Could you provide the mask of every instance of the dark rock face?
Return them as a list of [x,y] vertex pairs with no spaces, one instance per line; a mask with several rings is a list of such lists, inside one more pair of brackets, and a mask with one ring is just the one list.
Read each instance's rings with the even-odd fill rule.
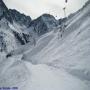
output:
[[12,18],[11,17],[8,9],[2,0],[0,0],[0,20],[4,17],[5,18],[10,22],[12,22]]
[[[21,25],[23,25],[21,24],[26,25],[28,26],[29,22],[30,24],[31,18],[22,14],[21,14],[18,12],[14,10],[9,10],[6,6],[2,0],[0,0],[0,52],[4,52],[2,51],[8,52],[10,48],[10,50],[12,50],[16,48],[18,44],[19,42],[21,46],[22,45],[23,45],[27,43],[28,41],[29,43],[29,38],[27,37],[28,35],[27,34],[23,34],[23,30],[20,34],[19,32],[12,29],[9,25],[12,24],[13,26],[13,21],[17,21],[15,22],[20,24]],[[14,46],[15,44],[16,46],[16,47]]]
[[23,34],[23,38],[24,38],[26,43],[30,42],[30,37],[32,37],[28,34],[22,33]]
[[16,38],[20,43],[21,45],[25,45],[26,43],[30,42],[30,37],[32,37],[28,34],[24,34],[26,33],[19,34],[18,32],[13,31],[13,33]]
[[31,22],[30,27],[33,28],[34,31],[39,35],[45,34],[47,32],[54,27],[56,27],[58,25],[58,21],[51,15],[47,14],[45,14],[41,16],[35,20]]
[[4,33],[2,32],[0,32],[0,52],[7,50],[6,49],[6,43],[4,41],[4,37],[3,39]]
[[68,20],[66,19],[68,18],[62,18],[58,20],[59,24],[60,25]]
[[20,13],[17,11],[13,9],[12,11],[12,9],[8,9],[2,0],[0,0],[0,21],[4,16],[9,22],[13,23],[13,21],[14,21],[19,24],[21,25],[25,25],[27,27],[30,25],[31,19],[29,16],[25,16],[25,15]]
[[85,4],[82,9],[89,5],[90,4],[90,0],[88,0]]
[[0,0],[0,18],[4,16],[4,13],[8,11],[7,7],[5,5],[2,0]]
[[21,25],[25,25],[27,27],[30,25],[31,21],[31,20],[30,16],[26,16],[26,15],[20,13],[14,9],[9,9],[9,13],[10,13],[13,20],[14,21],[19,24]]
[[25,41],[24,41],[22,36],[17,32],[13,31],[13,33],[16,38],[20,43],[22,45],[26,44],[25,43]]
[[[51,15],[47,14],[45,14],[41,16],[35,20],[32,21],[30,17],[20,13],[16,10],[8,9],[4,3],[3,0],[0,0],[0,31],[1,29],[0,34],[0,43],[1,41],[0,46],[0,51],[3,51],[7,50],[7,45],[5,39],[4,41],[4,37],[6,39],[8,38],[7,42],[9,46],[10,43],[8,42],[12,42],[12,38],[13,37],[11,37],[7,34],[10,33],[16,38],[14,38],[13,39],[15,39],[15,42],[14,43],[17,43],[18,46],[18,42],[20,45],[25,45],[26,43],[31,42],[32,44],[34,43],[35,45],[36,40],[35,42],[35,37],[33,36],[37,35],[39,36],[44,34],[51,30],[52,30],[52,28],[57,26],[58,25],[58,21]],[[23,26],[23,25],[27,27],[24,29],[29,30],[26,28],[31,28],[29,29],[34,28],[29,32],[31,33],[24,33],[23,31],[19,32],[16,30],[14,30],[8,25],[11,24],[13,25],[13,22],[15,22],[21,26]],[[7,31],[8,28],[8,32],[3,35],[3,33]],[[15,44],[11,45],[13,46]]]
[[[11,45],[12,44],[12,37],[11,37],[7,34],[10,33],[12,34],[14,38],[13,39],[15,39],[15,42],[13,42],[16,43],[18,46],[18,42],[21,45],[25,45],[26,43],[31,42],[33,44],[34,42],[34,44],[36,43],[35,38],[36,38],[35,35],[38,36],[42,35],[52,30],[54,26],[55,28],[58,24],[58,22],[52,15],[46,14],[44,14],[35,20],[32,21],[30,17],[20,13],[16,10],[8,9],[4,3],[3,0],[0,0],[0,30],[3,32],[0,34],[0,43],[1,41],[0,45],[0,47],[1,45],[0,50],[3,51],[7,50],[7,44],[8,42],[8,47],[11,41]],[[11,24],[13,27],[13,22],[16,22],[18,24],[23,28],[22,25],[23,27],[23,25],[27,27],[24,29],[29,30],[29,29],[31,30],[30,33],[25,33],[23,30],[19,32],[20,31],[14,30],[9,26]],[[5,41],[4,38],[7,39],[8,37],[8,40]],[[2,33],[3,33],[6,32],[4,36],[3,35]],[[13,43],[12,47],[13,47],[14,44]],[[7,31],[8,28],[8,33]],[[7,43],[5,42],[7,41]],[[17,30],[17,27],[16,28]]]

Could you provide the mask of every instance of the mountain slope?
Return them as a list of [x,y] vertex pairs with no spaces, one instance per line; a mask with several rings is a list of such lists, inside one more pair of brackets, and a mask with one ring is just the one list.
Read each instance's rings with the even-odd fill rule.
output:
[[12,30],[9,26],[8,24],[9,22],[4,18],[0,20],[0,52],[4,51],[7,52],[8,52],[17,48],[17,43],[16,45],[15,37],[12,32]]
[[12,20],[10,16],[10,14],[7,7],[6,6],[3,1],[4,0],[0,0],[0,20],[4,17],[5,18],[10,22],[12,22]]
[[[45,64],[59,68],[63,68],[68,72],[73,75],[82,80],[90,81],[90,68],[89,64],[90,60],[89,61],[90,57],[90,34],[90,3],[87,4],[87,5],[76,14],[71,18],[73,18],[71,22],[67,21],[68,25],[64,31],[64,33],[62,33],[62,37],[59,37],[59,41],[58,39],[58,35],[60,35],[60,32],[55,33],[51,33],[47,35],[46,35],[39,40],[37,46],[33,49],[29,51],[23,56],[24,60],[26,60],[33,63],[34,64]],[[52,34],[53,36],[51,41],[47,40],[47,46],[45,43],[46,38],[49,38]],[[42,49],[42,47],[42,42],[44,46]],[[36,53],[36,50],[38,50],[38,53]],[[32,52],[34,53],[36,54],[32,54]],[[37,48],[40,47],[41,47],[41,48]]]
[[18,90],[90,90],[90,4],[90,0],[89,0],[88,4],[78,12],[69,19],[66,21],[67,27],[62,31],[60,31],[60,27],[53,28],[56,29],[39,37],[39,39],[36,44],[35,46],[30,46],[30,44],[26,44],[26,45],[13,51],[13,55],[12,56],[7,58],[5,53],[0,53],[0,86],[7,86],[11,87],[16,86],[20,89]]
[[55,27],[58,26],[58,22],[52,15],[46,14],[44,14],[38,18],[37,19],[32,21],[30,25],[30,28],[34,30],[32,31],[35,31],[39,36],[44,34],[52,30],[54,26]]
[[[12,9],[8,9],[7,7],[2,0],[0,2],[0,19],[1,23],[3,21],[5,22],[6,20],[7,24],[6,26],[5,24],[6,29],[5,27],[5,32],[7,27],[9,28],[7,29],[11,29],[7,31],[11,33],[12,33],[15,38],[13,38],[16,44],[15,45],[17,44],[17,47],[21,46],[19,45],[24,45],[30,42],[31,42],[31,45],[35,45],[36,41],[39,37],[40,36],[50,31],[55,27],[58,25],[58,21],[51,15],[47,14],[45,14],[41,16],[35,20],[32,21],[30,17],[31,16],[27,16],[23,14],[22,14],[16,10]],[[4,25],[2,24],[0,28],[1,30]],[[9,39],[11,42],[10,38],[9,36]],[[4,45],[4,47],[8,47],[6,46]],[[3,31],[1,32],[4,32],[4,28]],[[9,42],[7,39],[8,43],[9,43]],[[4,42],[6,43],[5,40]]]
[[26,16],[23,14],[22,14],[16,10],[14,9],[9,9],[9,13],[10,13],[13,20],[15,22],[19,24],[21,25],[19,26],[23,26],[23,25],[27,27],[29,27],[29,26],[31,22],[31,17],[30,16]]
[[[9,9],[7,7],[2,0],[0,0],[0,38],[1,36],[0,40],[1,44],[0,45],[0,51],[3,52],[1,51],[9,52],[15,49],[21,45],[23,45],[31,41],[29,40],[32,39],[32,38],[29,33],[27,33],[22,29],[26,29],[27,31],[27,26],[28,28],[30,21],[31,23],[31,18],[27,16],[23,15],[25,14],[20,14],[18,11]],[[28,22],[28,26],[27,24]]]

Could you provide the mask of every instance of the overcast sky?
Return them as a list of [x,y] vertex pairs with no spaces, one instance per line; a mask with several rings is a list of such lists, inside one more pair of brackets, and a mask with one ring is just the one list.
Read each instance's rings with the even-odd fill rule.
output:
[[85,3],[87,0],[68,0],[68,2],[69,3],[65,4],[65,0],[4,0],[4,1],[8,7],[9,8],[16,9],[22,13],[27,14],[25,15],[30,15],[32,19],[33,18],[34,19],[41,15],[45,13],[48,13],[54,15],[56,17],[57,15],[57,18],[63,17],[64,16],[63,9],[61,9],[65,6],[68,8],[66,9],[67,15],[76,11],[82,7]]

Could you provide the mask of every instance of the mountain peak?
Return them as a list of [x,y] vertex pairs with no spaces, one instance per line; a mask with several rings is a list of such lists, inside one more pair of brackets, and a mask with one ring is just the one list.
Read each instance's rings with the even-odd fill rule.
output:
[[33,27],[35,32],[39,34],[37,35],[42,35],[47,32],[50,30],[48,29],[52,30],[52,28],[57,26],[58,25],[58,21],[54,18],[55,17],[49,14],[44,14],[42,15],[36,19],[31,22],[30,27]]
[[2,0],[0,0],[0,17],[2,17],[5,11],[6,12],[8,10],[6,6]]
[[9,9],[9,12],[11,16],[14,21],[21,25],[24,25],[28,27],[31,22],[31,17],[29,16],[27,16],[14,9]]
[[40,17],[53,17],[54,19],[54,16],[49,14],[44,14]]
[[12,20],[10,16],[9,10],[8,9],[3,1],[4,0],[0,0],[0,21],[4,16],[8,21],[12,22]]

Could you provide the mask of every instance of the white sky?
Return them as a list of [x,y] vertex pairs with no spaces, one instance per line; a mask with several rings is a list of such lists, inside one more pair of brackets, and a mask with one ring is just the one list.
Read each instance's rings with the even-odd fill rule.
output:
[[[56,17],[57,15],[57,18],[63,17],[64,16],[63,9],[62,9],[65,5],[65,0],[4,0],[4,1],[9,8],[16,9],[22,13],[27,14],[25,15],[30,15],[32,19],[36,18],[41,15],[45,13],[48,13],[54,15]],[[66,13],[67,11],[67,15],[76,11],[82,7],[87,0],[68,0],[68,3],[66,4],[67,8]]]

